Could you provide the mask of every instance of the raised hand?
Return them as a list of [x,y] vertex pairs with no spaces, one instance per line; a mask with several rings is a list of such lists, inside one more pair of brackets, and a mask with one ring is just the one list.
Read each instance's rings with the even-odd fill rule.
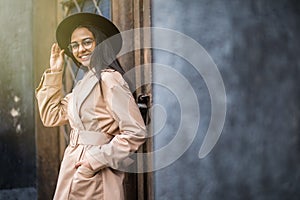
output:
[[56,42],[52,46],[51,51],[50,62],[50,66],[51,72],[57,72],[62,71],[62,70],[64,66],[64,50],[61,50]]

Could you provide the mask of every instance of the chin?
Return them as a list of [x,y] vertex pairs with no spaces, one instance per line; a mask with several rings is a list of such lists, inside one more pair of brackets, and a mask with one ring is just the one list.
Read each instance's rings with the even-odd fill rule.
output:
[[81,64],[85,67],[89,67],[89,64],[91,63],[87,62],[82,62]]

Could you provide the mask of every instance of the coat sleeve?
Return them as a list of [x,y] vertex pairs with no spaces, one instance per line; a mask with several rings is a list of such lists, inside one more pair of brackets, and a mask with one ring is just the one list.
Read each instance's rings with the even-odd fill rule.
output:
[[103,94],[107,105],[107,109],[109,110],[113,117],[118,123],[120,133],[114,136],[110,143],[100,146],[93,146],[88,149],[86,153],[86,158],[89,162],[93,170],[97,171],[105,167],[111,167],[118,170],[121,166],[122,161],[139,148],[140,145],[143,144],[146,138],[146,128],[138,107],[129,89],[128,84],[124,80],[122,76],[117,72],[103,72],[102,80],[102,84]]
[[48,127],[59,126],[68,123],[67,114],[67,107],[68,97],[63,98],[61,88],[62,90],[62,76],[63,72],[57,72],[53,73],[49,69],[44,72],[39,85],[36,89],[35,93],[37,101],[39,111],[41,119],[44,125]]

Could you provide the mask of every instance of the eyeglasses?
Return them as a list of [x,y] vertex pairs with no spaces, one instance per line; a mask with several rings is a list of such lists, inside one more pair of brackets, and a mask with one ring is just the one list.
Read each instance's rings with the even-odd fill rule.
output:
[[94,40],[90,38],[85,38],[87,39],[83,39],[80,43],[76,42],[74,42],[68,45],[68,48],[71,53],[75,53],[78,52],[80,44],[83,45],[81,46],[85,48],[84,49],[88,50],[92,48]]

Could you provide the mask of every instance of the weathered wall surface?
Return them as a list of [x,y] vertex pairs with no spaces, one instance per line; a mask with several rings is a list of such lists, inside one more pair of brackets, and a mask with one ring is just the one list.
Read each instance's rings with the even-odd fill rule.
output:
[[[7,196],[7,191],[1,192],[2,189],[21,188],[32,188],[27,191],[32,200],[35,193],[36,177],[34,122],[33,84],[32,37],[32,2],[20,0],[2,0],[0,8],[0,28],[1,26],[0,41],[1,46],[0,51],[0,64],[1,69],[0,78],[0,150],[1,154],[0,158],[0,199],[4,199],[16,198],[15,194],[16,190]],[[23,195],[27,192],[24,189]]]
[[[157,200],[164,199],[180,200],[184,199],[227,200],[242,200],[246,199],[265,200],[298,199],[300,195],[300,154],[299,125],[300,115],[299,111],[300,93],[299,85],[300,65],[300,6],[299,1],[273,1],[269,0],[259,1],[245,0],[241,1],[205,0],[173,1],[153,0],[153,26],[168,28],[176,30],[186,34],[201,44],[210,55],[218,67],[223,78],[227,96],[227,114],[224,128],[221,137],[212,151],[203,159],[198,159],[198,153],[208,126],[211,112],[210,108],[211,104],[209,94],[202,77],[193,70],[191,64],[180,58],[162,51],[154,51],[154,62],[162,63],[171,66],[185,76],[190,82],[197,94],[201,111],[201,119],[198,133],[191,146],[177,161],[165,168],[155,172],[155,196]],[[166,124],[160,131],[156,131],[155,142],[156,150],[166,145],[174,137],[179,125],[180,119],[180,99],[176,99],[175,95],[162,86],[154,86],[154,104],[160,104],[165,108]],[[158,82],[162,79],[170,79],[169,85],[179,84],[170,78],[168,74],[161,74],[160,68],[153,68],[154,81]],[[160,124],[161,117],[153,118],[156,129]],[[161,42],[159,36],[154,34],[154,43]],[[170,44],[175,43],[177,39],[170,36]],[[191,49],[189,53],[193,54],[195,50]],[[156,163],[164,162],[156,159]],[[191,115],[190,120],[195,120]]]

